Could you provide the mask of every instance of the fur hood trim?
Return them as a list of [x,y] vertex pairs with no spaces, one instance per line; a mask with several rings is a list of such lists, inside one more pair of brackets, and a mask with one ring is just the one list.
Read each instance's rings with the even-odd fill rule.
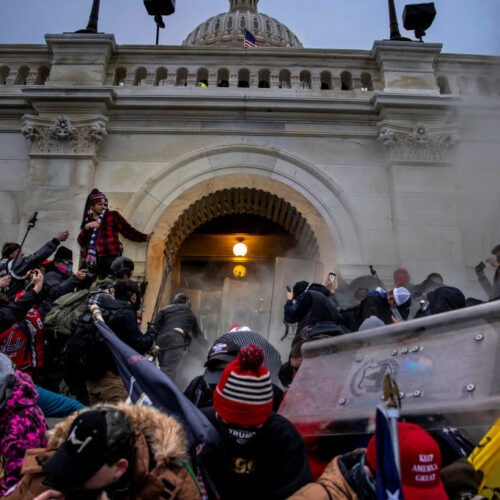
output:
[[65,440],[69,433],[70,427],[77,415],[101,406],[112,406],[124,412],[129,419],[135,431],[144,435],[152,449],[157,463],[167,463],[173,460],[188,460],[189,458],[186,432],[180,423],[173,416],[167,415],[154,407],[129,405],[123,402],[117,404],[99,405],[76,412],[65,419],[48,432],[48,444],[50,448],[58,448]]

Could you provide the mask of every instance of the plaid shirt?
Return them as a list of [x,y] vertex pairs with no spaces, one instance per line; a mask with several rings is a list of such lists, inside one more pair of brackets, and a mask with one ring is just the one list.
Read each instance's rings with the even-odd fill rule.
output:
[[[122,255],[123,247],[119,238],[119,234],[130,240],[138,242],[147,242],[148,235],[139,231],[130,225],[123,216],[116,211],[111,210],[106,213],[99,230],[96,244],[98,257],[118,255]],[[93,229],[86,230],[84,227],[78,236],[77,240],[82,249],[82,258],[86,257]]]

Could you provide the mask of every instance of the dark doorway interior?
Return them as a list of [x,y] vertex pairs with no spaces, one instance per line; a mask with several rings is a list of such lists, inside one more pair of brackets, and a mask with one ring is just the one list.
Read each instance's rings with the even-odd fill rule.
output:
[[[295,238],[278,224],[261,216],[249,214],[229,214],[211,220],[198,227],[181,245],[178,252],[178,264],[175,271],[174,288],[178,290],[201,290],[200,318],[202,325],[210,340],[220,335],[221,321],[220,315],[224,283],[229,279],[250,284],[260,284],[267,288],[272,288],[275,271],[275,261],[277,257],[299,257]],[[259,297],[248,297],[248,310],[242,316],[242,320],[251,316],[255,322],[260,309],[265,306],[259,302]],[[238,242],[242,242],[249,248],[245,257],[236,257],[233,252],[233,246]]]

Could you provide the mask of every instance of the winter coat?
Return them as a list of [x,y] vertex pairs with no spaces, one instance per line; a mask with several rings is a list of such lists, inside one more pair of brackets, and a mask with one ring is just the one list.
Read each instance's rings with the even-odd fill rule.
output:
[[392,312],[387,298],[377,293],[369,293],[356,308],[355,316],[356,316],[354,331],[358,331],[360,326],[363,322],[363,321],[371,316],[375,316],[381,320],[386,324],[392,324]]
[[[96,243],[97,257],[118,256],[123,254],[123,246],[119,237],[120,233],[124,237],[132,241],[139,242],[147,242],[148,235],[137,230],[118,212],[113,210],[108,210],[105,214],[98,232]],[[88,229],[82,228],[77,238],[77,242],[81,247],[81,254],[83,261],[87,255],[93,229]]]
[[[110,318],[107,322],[108,326],[117,336],[121,340],[138,352],[140,354],[145,354],[153,345],[154,339],[151,334],[143,334],[137,324],[136,312],[132,304],[125,300],[115,299],[109,295],[104,293],[99,295],[98,304],[103,310],[110,312]],[[108,370],[118,375],[118,370],[112,353],[106,342],[100,342],[98,345],[99,353],[96,354],[102,363],[103,373]]]
[[14,261],[14,259],[2,259],[0,262],[0,276],[10,273],[12,277],[12,280],[8,288],[5,292],[10,299],[14,298],[17,293],[23,289],[27,275],[29,271],[36,268],[56,250],[60,243],[60,242],[57,238],[53,238],[34,253],[30,255],[19,258]]
[[365,451],[360,449],[349,453],[335,457],[327,466],[325,470],[318,480],[303,487],[294,494],[290,496],[288,500],[376,500],[376,492],[374,483],[369,479],[364,469],[364,459]]
[[211,450],[201,459],[222,500],[278,500],[286,498],[306,484],[312,481],[312,476],[307,458],[306,446],[302,437],[291,423],[281,415],[273,413],[261,427],[243,428],[227,425],[216,416],[214,408],[202,410],[218,431],[221,437],[221,446]]
[[38,293],[31,289],[27,291],[21,296],[14,301],[8,303],[7,305],[0,308],[0,331],[4,331],[15,323],[23,319],[29,310],[34,304],[38,304],[44,296],[42,292]]
[[29,375],[16,370],[14,373],[15,379],[11,394],[4,407],[0,411],[0,497],[20,480],[25,450],[46,446],[46,423],[44,415],[37,403],[38,393]]
[[[186,434],[181,425],[175,418],[167,415],[152,407],[128,405],[123,403],[114,405],[127,415],[136,433],[135,447],[136,451],[131,473],[126,475],[129,479],[128,483],[119,485],[121,493],[115,497],[121,500],[158,500],[168,498],[174,500],[197,500],[201,498],[197,483],[191,475],[188,463],[188,450]],[[23,478],[17,489],[4,498],[11,500],[30,500],[49,488],[41,483],[46,476],[41,466],[54,454],[67,437],[76,413],[57,425],[50,431],[48,448],[31,450],[27,453],[25,463],[22,470]],[[99,492],[94,495],[85,496],[85,498],[96,498]],[[106,491],[110,498],[115,498],[110,491]],[[65,496],[70,500],[71,496]]]
[[442,286],[427,294],[427,298],[429,303],[429,307],[431,315],[458,309],[465,307],[465,296],[459,289],[449,286]]
[[70,272],[69,274],[64,274],[52,265],[51,265],[44,275],[44,290],[46,294],[46,298],[38,309],[43,319],[44,319],[52,304],[56,299],[67,293],[73,292],[77,286],[81,284],[81,281]]
[[293,345],[300,338],[302,329],[307,326],[312,326],[318,323],[330,321],[338,324],[340,319],[334,304],[330,299],[330,291],[323,285],[312,283],[308,287],[295,301],[289,300],[285,303],[284,310],[284,319],[286,323],[298,323]]
[[155,319],[155,327],[160,334],[165,333],[175,328],[181,328],[188,339],[191,332],[198,337],[203,337],[203,334],[199,326],[196,316],[187,304],[172,304],[159,311]]
[[84,405],[78,401],[62,394],[51,391],[37,385],[36,389],[38,393],[38,404],[47,418],[58,418],[67,416],[76,411],[83,409]]
[[25,318],[15,323],[6,330],[0,332],[0,351],[9,357],[20,371],[27,372],[31,375],[36,375],[38,370],[44,366],[45,350],[43,324],[40,314],[36,308],[31,308],[26,313]]

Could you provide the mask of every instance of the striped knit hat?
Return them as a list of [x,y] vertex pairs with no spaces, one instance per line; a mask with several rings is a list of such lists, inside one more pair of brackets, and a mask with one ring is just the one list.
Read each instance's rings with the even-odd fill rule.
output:
[[213,405],[220,418],[228,424],[252,427],[262,425],[268,418],[272,410],[273,400],[273,390],[269,370],[262,363],[264,359],[264,352],[262,348],[254,344],[250,344],[241,349],[236,359],[228,364],[221,376],[217,386],[213,393]]

